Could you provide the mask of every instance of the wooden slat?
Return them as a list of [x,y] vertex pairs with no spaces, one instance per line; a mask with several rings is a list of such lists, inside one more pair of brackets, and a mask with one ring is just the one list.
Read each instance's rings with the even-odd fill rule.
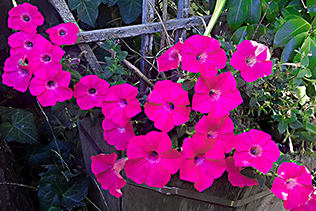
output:
[[[151,34],[163,31],[160,23],[155,22],[150,24],[141,24],[129,26],[112,28],[104,29],[92,30],[90,31],[80,32],[79,35],[78,43],[86,43],[106,40],[108,38],[123,38],[137,36],[144,34]],[[210,16],[203,16],[201,17],[194,17],[179,19],[175,19],[167,21],[166,26],[166,30],[170,31],[183,28],[189,28],[194,26],[198,26],[203,24],[202,19],[206,22],[210,21]]]
[[[179,19],[188,18],[189,12],[189,10],[190,0],[179,0],[178,3],[178,8],[177,19]],[[175,39],[176,43],[178,41],[180,37],[184,39],[185,39],[186,35],[186,28],[182,28],[182,29],[177,30],[175,34]]]

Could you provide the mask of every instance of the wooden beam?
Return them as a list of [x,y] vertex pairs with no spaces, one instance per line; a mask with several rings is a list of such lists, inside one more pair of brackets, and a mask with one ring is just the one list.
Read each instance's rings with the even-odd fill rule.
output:
[[[129,26],[112,28],[95,30],[80,32],[79,35],[78,43],[86,43],[106,40],[108,38],[123,38],[137,36],[144,34],[148,34],[160,32],[162,31],[161,23],[156,22],[149,24],[142,24]],[[184,28],[189,28],[194,26],[198,26],[203,24],[202,19],[207,23],[209,21],[211,16],[204,16],[200,17],[193,17],[180,19],[176,19],[170,20],[166,22],[166,28],[168,31],[173,30]]]

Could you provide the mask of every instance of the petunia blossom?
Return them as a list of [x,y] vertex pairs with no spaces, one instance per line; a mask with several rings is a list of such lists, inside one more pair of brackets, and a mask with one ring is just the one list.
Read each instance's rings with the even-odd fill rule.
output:
[[169,80],[165,80],[163,81],[158,81],[155,85],[152,91],[149,95],[145,104],[145,113],[150,120],[154,121],[154,126],[159,129],[166,132],[170,131],[175,125],[181,125],[189,120],[189,114],[191,110],[189,106],[190,104],[187,92],[183,90],[180,83],[175,83]]
[[235,136],[233,131],[234,129],[234,125],[231,119],[227,115],[219,118],[215,117],[214,117],[210,114],[202,117],[197,123],[195,127],[196,133],[202,135],[206,138],[215,138],[219,140],[222,144],[224,148],[224,153],[228,153],[234,148],[235,144]]
[[228,179],[230,183],[234,186],[243,187],[246,185],[249,186],[253,186],[258,185],[258,183],[256,179],[251,179],[245,176],[240,173],[244,168],[238,167],[235,166],[233,157],[231,156],[230,156],[226,158],[227,169],[228,175]]
[[226,169],[225,157],[222,146],[217,140],[213,138],[205,139],[195,135],[191,138],[186,138],[182,146],[183,150],[181,153],[183,160],[180,169],[180,179],[192,182],[194,182],[194,187],[200,192],[210,187],[213,183],[214,179],[221,177],[221,176]]
[[134,130],[132,125],[130,121],[123,127],[120,126],[112,121],[108,119],[104,119],[102,123],[103,133],[104,138],[106,142],[110,145],[115,145],[116,150],[126,150],[128,143],[131,138],[135,136]]
[[181,52],[182,58],[182,68],[187,71],[194,73],[200,72],[202,76],[206,78],[215,76],[218,72],[218,69],[222,69],[226,66],[227,58],[224,50],[219,47],[221,46],[220,42],[215,39],[208,36],[194,35],[184,41]]
[[138,89],[128,84],[118,84],[120,85],[115,85],[109,88],[104,98],[104,101],[102,105],[102,111],[106,118],[111,120],[115,123],[123,127],[129,122],[131,118],[141,112],[140,103],[136,97],[138,93]]
[[218,76],[209,78],[199,77],[194,87],[195,93],[192,100],[192,109],[199,112],[204,113],[209,113],[213,116],[217,117],[227,115],[229,115],[231,110],[236,109],[243,101],[240,93],[237,88],[237,84],[235,79],[231,72],[226,72],[218,75]]
[[89,75],[81,78],[79,82],[75,85],[74,90],[74,97],[78,100],[76,100],[79,107],[83,110],[87,110],[91,109],[95,107],[101,107],[106,92],[109,88],[110,84],[104,80],[95,75]]
[[277,146],[275,142],[271,140],[271,136],[265,132],[254,129],[252,129],[248,132],[244,132],[236,136],[235,145],[236,150],[234,154],[234,158],[236,167],[246,167],[251,166],[255,168],[262,173],[267,174],[273,166],[273,162],[277,161],[280,156],[280,151]]
[[127,177],[139,184],[141,184],[145,182],[148,186],[162,188],[168,183],[171,178],[171,174],[174,174],[178,171],[182,161],[182,158],[180,154],[177,150],[171,148],[172,144],[171,140],[165,132],[151,131],[145,135],[137,136],[131,138],[128,144],[127,149],[127,156],[129,159],[126,163],[124,169]]
[[105,190],[109,190],[110,194],[118,198],[122,196],[123,195],[121,189],[122,188],[126,185],[126,181],[124,179],[120,174],[121,170],[123,169],[125,164],[128,159],[129,158],[122,158],[116,161],[117,157],[118,156],[114,153],[111,154],[100,154],[95,156],[91,156],[91,169],[97,180],[101,185],[101,187]]
[[46,30],[46,34],[47,32],[49,35],[50,40],[55,44],[58,45],[70,45],[75,44],[78,37],[79,29],[77,25],[71,22],[67,22],[69,23],[63,23],[56,26],[50,28]]
[[233,53],[230,63],[231,66],[240,71],[241,76],[247,83],[255,81],[261,77],[265,77],[272,74],[273,63],[270,59],[271,56],[268,47],[262,44],[258,43],[254,41],[245,40],[237,46],[237,51]]
[[29,53],[32,48],[39,42],[43,42],[47,41],[44,37],[36,33],[36,31],[35,31],[30,34],[27,33],[23,31],[18,32],[14,33],[8,37],[8,43],[11,48],[10,51],[10,55],[21,54],[22,56],[25,55],[27,59],[29,54]]
[[280,165],[277,172],[278,176],[274,180],[271,188],[271,192],[277,197],[285,201],[283,203],[285,210],[293,209],[303,205],[309,200],[310,195],[314,189],[312,185],[312,178],[310,173],[305,166],[300,166],[295,163],[285,162]]
[[8,25],[8,27],[13,29],[16,30],[22,30],[29,34],[35,31],[36,31],[37,27],[38,26],[42,25],[44,23],[44,19],[41,13],[39,12],[37,7],[32,5],[28,3],[18,4],[17,6],[12,8],[9,12]]
[[25,64],[23,64],[25,61],[25,56],[17,55],[13,55],[6,60],[3,68],[4,72],[2,76],[2,83],[15,89],[19,91],[24,92],[26,91],[28,86],[29,86],[29,82],[32,76],[32,73],[29,66]]
[[73,91],[68,87],[70,83],[71,77],[71,73],[59,69],[56,74],[52,71],[46,71],[44,70],[38,71],[34,78],[31,80],[29,89],[32,95],[37,96],[37,99],[42,106],[52,106],[56,105],[57,101],[62,102],[66,100],[71,99],[73,95]]
[[178,42],[170,48],[159,57],[157,59],[158,70],[159,72],[171,70],[169,69],[177,69],[179,65],[181,56],[180,52],[183,44],[182,40],[181,40]]
[[52,45],[48,40],[44,39],[45,40],[40,40],[30,51],[28,58],[28,59],[33,70],[33,73],[36,75],[38,71],[42,70],[45,71],[50,71],[54,73],[57,73],[59,69],[62,69],[62,66],[60,62],[61,59],[65,53],[65,51],[60,48],[60,47],[56,45]]
[[289,210],[292,211],[315,211],[316,209],[316,191],[315,186],[313,191],[309,196],[309,198],[305,204],[301,205],[299,207]]

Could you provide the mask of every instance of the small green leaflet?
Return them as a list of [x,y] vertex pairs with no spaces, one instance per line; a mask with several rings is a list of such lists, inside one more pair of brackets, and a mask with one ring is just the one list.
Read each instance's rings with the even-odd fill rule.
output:
[[98,16],[98,6],[100,5],[101,1],[102,0],[68,0],[68,4],[70,9],[73,10],[77,10],[77,14],[79,18],[80,15],[80,20],[85,23],[93,27],[94,27],[96,20]]

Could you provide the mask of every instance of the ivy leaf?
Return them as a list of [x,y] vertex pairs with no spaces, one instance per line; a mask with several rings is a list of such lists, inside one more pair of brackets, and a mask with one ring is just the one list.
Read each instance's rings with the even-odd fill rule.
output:
[[248,11],[248,4],[244,1],[238,0],[240,1],[233,1],[227,15],[227,21],[230,27],[233,31],[240,27],[245,21],[247,17]]
[[240,171],[240,175],[241,174],[247,177],[247,178],[254,179],[256,178],[255,172],[253,168],[251,167],[248,167],[244,168],[244,169]]
[[[74,179],[72,185],[63,190],[62,198],[61,202],[63,206],[70,208],[71,208],[78,205],[84,196],[87,195],[88,189],[88,182],[86,178],[82,175]],[[71,179],[70,182],[72,181]]]
[[308,10],[311,17],[312,19],[315,15],[316,17],[316,0],[307,0],[306,2],[306,6]]
[[37,145],[32,145],[27,148],[27,151],[29,155],[28,164],[28,165],[33,167],[38,168],[48,160],[51,156],[51,149],[50,147],[46,145],[36,144]]
[[[34,123],[34,119],[33,114],[25,110],[9,108],[9,110],[4,107],[0,107],[0,115],[4,114],[2,117],[2,122],[3,122],[0,126],[0,130],[3,136],[7,142],[14,141],[16,141],[22,143],[36,143],[38,139],[37,138],[37,132],[36,127]],[[7,111],[9,113],[5,114],[4,113],[2,113]]]
[[142,11],[142,0],[117,0],[117,4],[120,10],[120,13],[125,23],[128,24],[133,22],[138,18]]
[[247,5],[248,3],[248,13],[246,21],[249,23],[258,23],[261,16],[261,7],[260,0],[248,0]]
[[73,10],[77,10],[78,18],[81,14],[80,20],[90,26],[94,27],[96,20],[98,16],[98,6],[100,5],[101,1],[102,0],[68,0],[68,4],[70,9]]
[[257,174],[256,179],[260,187],[262,188],[264,184],[266,181],[266,177],[262,175],[258,175]]
[[117,0],[101,0],[102,3],[107,4],[108,4],[109,8],[110,7],[116,4],[117,2]]
[[58,188],[53,185],[49,183],[46,183],[42,185],[41,184],[38,190],[38,194],[40,205],[42,210],[48,210],[53,211],[58,210],[62,210],[62,208],[58,206],[61,204],[60,199],[57,193],[59,192]]
[[307,21],[302,18],[300,18],[296,17],[296,18],[290,20],[283,24],[280,29],[276,32],[274,40],[274,47],[283,47],[294,37],[299,34],[303,32],[307,32],[310,30],[311,26]]

